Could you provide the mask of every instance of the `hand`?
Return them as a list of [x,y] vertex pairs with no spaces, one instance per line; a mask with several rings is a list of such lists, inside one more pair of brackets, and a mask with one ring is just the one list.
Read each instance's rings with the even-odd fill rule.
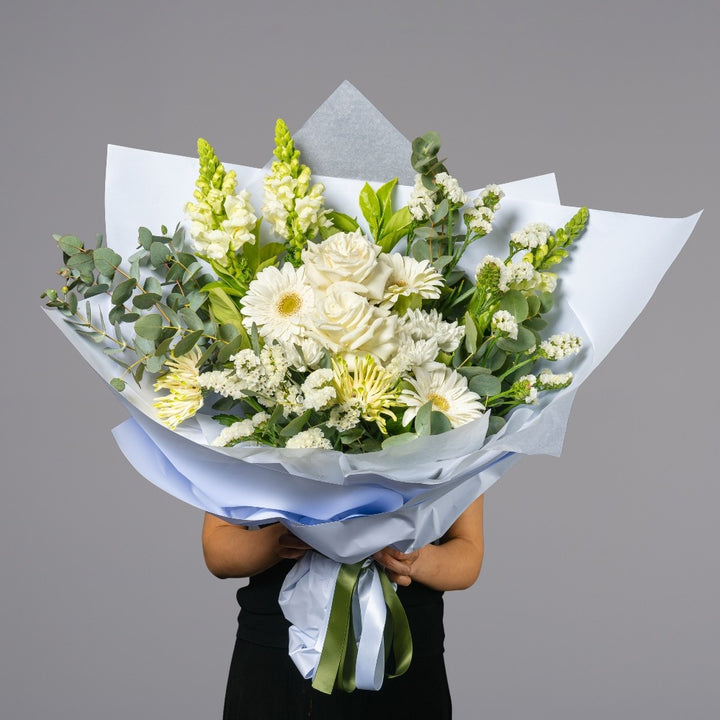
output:
[[413,566],[420,555],[421,549],[408,553],[403,553],[391,547],[386,547],[373,555],[374,560],[384,567],[390,580],[401,586],[408,586],[412,583]]
[[299,559],[304,556],[307,551],[312,549],[309,545],[290,532],[285,532],[278,537],[278,555],[284,559]]

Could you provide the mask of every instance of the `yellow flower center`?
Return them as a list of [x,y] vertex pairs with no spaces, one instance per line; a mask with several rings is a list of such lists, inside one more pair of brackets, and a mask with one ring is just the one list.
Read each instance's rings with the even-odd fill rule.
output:
[[446,412],[450,406],[447,400],[443,397],[434,393],[430,393],[427,398],[427,399],[433,403],[433,406],[443,412]]
[[298,311],[302,304],[302,299],[297,293],[291,292],[293,293],[288,293],[282,296],[277,303],[276,308],[279,314],[286,316],[294,315]]

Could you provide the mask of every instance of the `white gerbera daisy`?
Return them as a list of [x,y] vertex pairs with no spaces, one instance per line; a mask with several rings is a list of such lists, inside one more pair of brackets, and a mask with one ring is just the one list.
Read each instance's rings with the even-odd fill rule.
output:
[[403,424],[408,425],[415,417],[419,409],[428,402],[432,402],[434,410],[444,413],[454,428],[458,427],[482,416],[485,409],[476,393],[468,389],[467,379],[455,371],[439,363],[434,363],[428,368],[415,368],[414,372],[415,378],[406,378],[412,389],[403,389],[397,402],[408,407],[403,416]]
[[382,305],[393,305],[401,296],[418,295],[423,298],[438,298],[443,284],[442,275],[435,270],[428,260],[419,261],[414,258],[397,253],[384,253],[377,259],[390,269],[390,275],[387,281]]
[[255,323],[258,331],[267,344],[275,340],[284,345],[301,344],[303,339],[307,337],[311,323],[310,319],[314,308],[314,294],[312,288],[305,283],[304,268],[295,268],[289,263],[285,263],[281,269],[274,266],[270,266],[261,271],[250,284],[249,289],[243,300],[243,307],[241,311],[244,316],[243,323],[249,330]]

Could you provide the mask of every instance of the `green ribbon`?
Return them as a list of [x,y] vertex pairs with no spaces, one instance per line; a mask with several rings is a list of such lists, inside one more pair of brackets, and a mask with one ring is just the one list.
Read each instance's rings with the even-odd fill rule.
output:
[[[352,619],[352,598],[365,561],[352,564],[342,564],[339,570],[332,601],[327,630],[320,659],[312,683],[313,688],[329,696],[335,687],[349,693],[356,689],[355,672],[357,649]],[[388,611],[385,629],[385,646],[386,662],[392,648],[395,669],[393,674],[386,673],[386,677],[397,677],[408,670],[412,656],[412,640],[406,613],[389,579],[383,570],[378,570],[385,602]]]

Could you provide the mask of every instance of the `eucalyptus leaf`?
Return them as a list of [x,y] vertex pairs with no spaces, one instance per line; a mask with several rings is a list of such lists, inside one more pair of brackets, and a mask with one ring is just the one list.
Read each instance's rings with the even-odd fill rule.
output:
[[62,251],[67,255],[71,256],[81,252],[84,248],[83,242],[75,236],[67,235],[58,238],[57,242]]
[[433,409],[433,402],[428,402],[421,406],[416,415],[414,423],[416,433],[420,436],[426,436],[431,434],[432,427],[431,424],[431,420]]
[[466,312],[464,318],[465,336],[464,340],[465,348],[470,355],[474,354],[477,349],[477,328],[473,319],[470,313]]
[[553,294],[549,292],[542,292],[538,297],[540,302],[541,312],[545,313],[549,312],[553,305]]
[[203,336],[204,331],[201,329],[192,332],[183,337],[175,346],[173,350],[173,355],[176,357],[182,356],[191,350]]
[[528,316],[528,303],[522,292],[515,290],[510,290],[501,297],[499,304],[499,309],[510,312],[518,323],[524,321]]
[[145,315],[135,322],[134,328],[137,335],[148,340],[157,340],[160,336],[162,328],[162,317],[158,314],[154,313],[152,314]]
[[119,392],[121,392],[126,388],[126,384],[120,377],[115,377],[110,380],[110,384],[113,388]]
[[528,317],[532,317],[537,315],[540,310],[540,299],[535,295],[531,295],[526,298],[528,305]]
[[151,245],[153,241],[153,236],[151,232],[148,228],[144,227],[140,227],[138,231],[138,242],[141,247],[146,250],[149,250]]
[[162,296],[163,291],[160,283],[158,279],[151,275],[148,276],[143,285],[143,289],[148,293],[156,294]]
[[502,417],[492,414],[489,420],[488,429],[487,435],[491,435],[496,433],[506,424],[506,420]]
[[145,294],[140,294],[133,297],[132,303],[136,308],[144,310],[149,309],[158,303],[162,299],[161,295],[154,293],[143,293]]
[[414,259],[420,261],[430,259],[430,249],[429,245],[426,241],[419,239],[415,239],[411,248],[411,254]]
[[547,327],[548,323],[544,318],[537,316],[535,317],[531,317],[524,321],[523,326],[537,332],[541,331]]
[[119,283],[112,292],[111,300],[114,305],[121,305],[130,298],[136,286],[136,282],[132,277]]
[[93,250],[93,261],[96,269],[100,274],[109,278],[113,277],[122,260],[121,256],[111,249],[106,247],[103,247]]
[[157,356],[152,356],[147,359],[145,363],[146,370],[151,373],[156,374],[161,372],[163,368],[165,363],[166,357],[165,355],[161,355]]
[[502,350],[511,353],[519,353],[528,350],[536,344],[536,338],[532,331],[520,325],[518,329],[518,336],[515,340],[505,337],[498,339],[496,346]]
[[84,298],[90,298],[100,294],[104,293],[109,289],[109,285],[105,283],[102,283],[97,285],[91,286],[86,289],[84,293]]
[[498,377],[491,374],[478,374],[469,380],[468,386],[470,390],[476,393],[482,397],[487,397],[499,394],[502,390],[502,384]]
[[385,449],[402,445],[418,438],[418,434],[413,432],[408,432],[388,437],[382,442],[382,448]]
[[229,358],[243,348],[243,337],[239,335],[238,336],[226,344],[218,351],[217,360],[220,364],[228,362]]
[[191,309],[188,307],[180,308],[179,314],[182,319],[188,328],[195,331],[202,330],[204,329],[204,324],[202,319]]
[[433,410],[430,417],[431,433],[433,435],[441,434],[452,429],[452,425],[450,421],[444,413]]
[[93,258],[94,251],[86,251],[70,256],[67,262],[67,267],[74,271],[78,275],[92,272],[95,268],[95,264]]
[[[150,247],[150,262],[153,267],[157,268],[163,265],[169,257],[170,253],[167,246],[161,242],[153,241]],[[185,273],[184,268],[181,268],[181,275]]]
[[301,415],[292,420],[284,427],[280,430],[279,434],[283,437],[287,438],[292,437],[301,431],[307,424],[311,414],[311,410],[307,410]]

